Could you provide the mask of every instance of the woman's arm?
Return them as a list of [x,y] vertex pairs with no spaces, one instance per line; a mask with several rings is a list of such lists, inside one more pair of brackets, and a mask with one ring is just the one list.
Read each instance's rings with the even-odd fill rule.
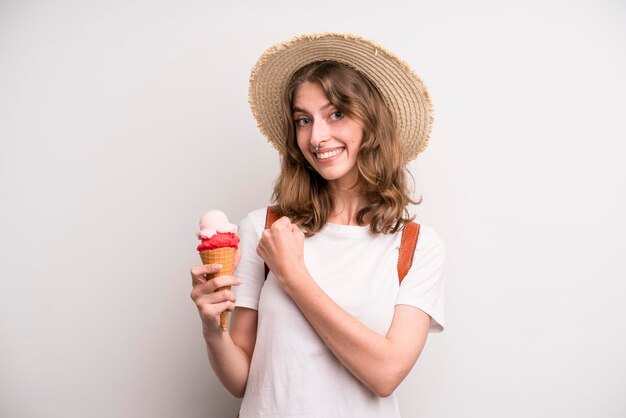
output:
[[230,332],[223,332],[213,335],[205,334],[205,338],[209,360],[212,367],[221,382],[235,397],[242,398],[245,392],[251,359],[256,339],[257,321],[258,315],[257,311],[252,309],[237,307],[232,314]]
[[256,251],[265,261],[273,272],[284,290],[294,301],[312,326],[335,355],[352,374],[379,396],[389,396],[406,376],[415,363],[425,343],[430,323],[430,316],[418,308],[406,305],[396,306],[391,326],[386,336],[382,336],[356,319],[335,302],[317,285],[304,265],[303,248],[304,236],[297,226],[291,223],[288,218],[282,217],[263,233]]
[[[212,367],[222,384],[236,397],[243,397],[247,383],[248,373],[256,336],[257,316],[257,311],[244,308],[233,308],[236,297],[231,290],[222,290],[216,291],[224,286],[241,284],[235,276],[219,276],[207,281],[205,274],[218,272],[221,266],[211,264],[201,266],[194,266],[191,270],[193,286],[191,297],[196,304],[202,321],[203,333],[205,339],[209,360]],[[234,310],[231,321],[231,327],[229,332],[223,332],[220,326],[220,314],[225,310]]]
[[391,395],[413,367],[425,344],[430,323],[430,316],[417,308],[406,305],[397,305],[391,326],[386,336],[382,336],[359,321],[333,301],[315,282],[306,270],[298,273],[299,277],[294,277],[286,281],[287,285],[283,287],[287,294],[292,298],[314,329],[330,349],[349,371],[378,396],[383,397]]

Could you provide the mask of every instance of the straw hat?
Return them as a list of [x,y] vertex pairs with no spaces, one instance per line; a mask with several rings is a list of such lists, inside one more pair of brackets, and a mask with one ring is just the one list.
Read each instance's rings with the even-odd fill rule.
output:
[[262,133],[279,152],[283,149],[282,118],[282,106],[283,94],[290,79],[297,70],[312,62],[331,60],[346,64],[364,75],[376,86],[394,118],[398,135],[403,146],[405,163],[412,160],[427,146],[433,121],[432,106],[427,89],[420,77],[415,73],[407,63],[377,43],[352,34],[332,33],[315,33],[298,36],[269,48],[258,60],[251,72],[249,90],[249,102],[254,116]]

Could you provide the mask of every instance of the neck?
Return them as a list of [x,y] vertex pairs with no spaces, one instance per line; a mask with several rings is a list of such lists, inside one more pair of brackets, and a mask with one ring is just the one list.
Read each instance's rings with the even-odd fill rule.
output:
[[334,184],[331,187],[334,202],[334,206],[330,216],[328,222],[345,225],[359,225],[356,218],[357,213],[365,204],[365,200],[362,194],[355,190],[356,189],[343,188],[338,185]]

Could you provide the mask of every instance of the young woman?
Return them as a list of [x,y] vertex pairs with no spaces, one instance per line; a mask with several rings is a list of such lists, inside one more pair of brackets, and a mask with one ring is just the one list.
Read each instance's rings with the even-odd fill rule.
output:
[[[217,265],[193,266],[191,272],[193,283],[192,297],[199,309],[211,365],[224,386],[237,397],[243,397],[240,417],[400,417],[394,391],[410,371],[424,347],[427,333],[443,330],[443,285],[441,280],[445,250],[441,239],[433,229],[421,224],[407,274],[400,274],[404,227],[411,221],[406,206],[413,202],[408,188],[406,164],[425,148],[432,123],[431,101],[421,79],[402,61],[378,44],[353,35],[328,33],[301,36],[268,49],[253,69],[250,87],[250,103],[261,130],[281,155],[281,171],[274,188],[275,210],[283,215],[266,230],[266,207],[252,212],[240,223],[240,262],[234,276],[223,276],[207,281],[204,275],[219,270]],[[221,332],[219,314],[225,310],[233,311],[230,330]],[[232,284],[236,292],[215,289]]]

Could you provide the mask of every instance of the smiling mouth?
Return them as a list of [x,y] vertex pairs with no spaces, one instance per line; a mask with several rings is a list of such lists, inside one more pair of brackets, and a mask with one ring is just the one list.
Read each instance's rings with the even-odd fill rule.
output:
[[315,154],[317,158],[319,161],[323,161],[331,158],[341,153],[345,150],[345,146],[334,150],[322,153],[316,154],[318,153]]

